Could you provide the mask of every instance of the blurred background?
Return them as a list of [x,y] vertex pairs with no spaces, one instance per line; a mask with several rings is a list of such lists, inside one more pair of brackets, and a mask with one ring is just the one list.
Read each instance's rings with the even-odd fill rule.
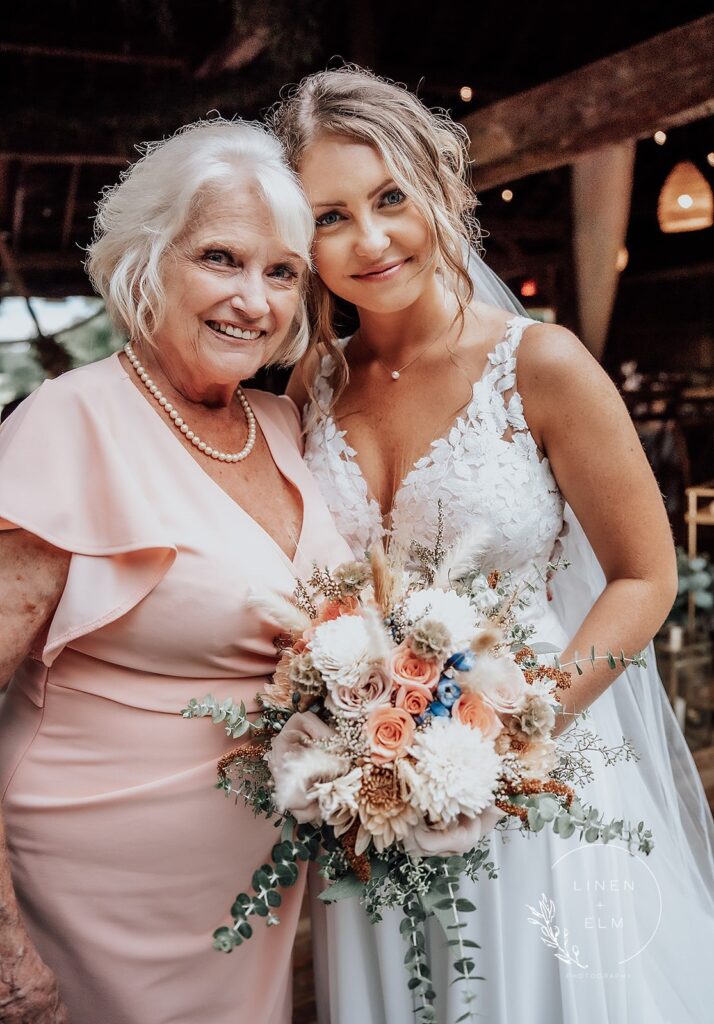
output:
[[[0,27],[3,114],[0,130],[0,401],[4,416],[45,377],[108,354],[121,345],[84,275],[82,261],[99,192],[137,155],[135,146],[216,111],[225,116],[260,117],[284,88],[314,70],[352,60],[406,84],[428,104],[444,107],[469,130],[487,262],[504,278],[533,316],[571,327],[606,368],[623,393],[663,492],[680,553],[680,596],[656,644],[662,677],[710,792],[714,790],[711,554],[714,550],[714,252],[713,248],[714,120],[714,17],[709,3],[684,0],[672,5],[597,1],[534,3],[452,0],[427,5],[381,0],[56,0],[45,5],[6,5]],[[259,384],[279,390],[282,378],[273,374]]]

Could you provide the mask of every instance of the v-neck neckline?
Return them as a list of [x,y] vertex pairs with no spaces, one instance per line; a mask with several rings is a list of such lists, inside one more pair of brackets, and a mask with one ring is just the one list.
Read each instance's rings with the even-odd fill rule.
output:
[[261,534],[265,537],[294,573],[301,553],[306,530],[307,508],[305,494],[296,475],[289,470],[283,457],[280,445],[272,433],[273,425],[268,416],[260,408],[260,399],[251,407],[273,462],[278,472],[298,493],[301,504],[301,519],[298,537],[292,559],[264,526],[221,487],[199,463],[176,435],[174,425],[163,418],[136,386],[119,358],[120,352],[115,352],[113,357],[119,370],[151,417],[165,433],[172,445],[176,446],[194,468],[222,497],[231,506]]
[[[414,473],[423,468],[420,464],[432,457],[433,450],[440,442],[447,441],[452,431],[462,417],[469,414],[476,398],[477,389],[487,381],[489,373],[500,364],[492,361],[500,346],[509,341],[514,325],[519,321],[533,322],[530,318],[519,315],[515,315],[506,321],[504,334],[486,356],[486,361],[481,375],[473,381],[470,399],[464,408],[457,414],[443,433],[431,441],[426,449],[412,464],[395,489],[390,510],[385,515],[380,503],[371,490],[357,457],[357,450],[350,444],[346,428],[342,428],[332,413],[327,413],[326,421],[334,426],[336,432],[340,434],[344,443],[344,457],[350,466],[355,467],[355,471],[364,486],[368,506],[373,507],[378,517],[382,535],[387,537],[393,528],[393,517],[401,495]],[[344,340],[343,353],[351,339],[351,336]],[[327,380],[331,394],[333,389]],[[389,526],[385,525],[389,519]]]

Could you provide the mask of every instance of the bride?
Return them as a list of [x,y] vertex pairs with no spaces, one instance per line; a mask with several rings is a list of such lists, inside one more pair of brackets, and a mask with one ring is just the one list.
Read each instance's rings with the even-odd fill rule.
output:
[[[628,415],[607,375],[569,331],[530,320],[480,259],[464,132],[444,114],[430,112],[408,91],[356,68],[313,74],[276,109],[273,122],[303,183],[315,216],[314,347],[288,389],[305,414],[306,456],[341,530],[358,557],[376,542],[434,545],[440,501],[448,544],[478,519],[488,530],[487,569],[512,570],[534,584],[525,620],[570,663],[578,652],[638,651],[646,647],[671,608],[677,585],[672,539],[660,494]],[[491,856],[499,879],[462,883],[462,893],[478,905],[469,919],[467,937],[479,943],[477,1014],[495,1024],[702,1024],[712,1004],[707,952],[713,936],[711,820],[696,771],[663,694],[650,648],[649,669],[612,670],[604,658],[573,678],[559,721],[560,745],[579,757],[585,799],[608,815],[643,822],[654,832],[655,849],[649,858],[631,857],[621,848],[516,832],[494,833]],[[347,901],[315,912],[316,960],[321,1019],[332,1024],[407,1024],[412,1018],[396,912],[374,927],[358,903]],[[453,1024],[465,1012],[458,989],[449,987],[448,947],[435,924],[429,938],[440,1024]],[[334,339],[335,298],[354,306],[360,325],[351,339]],[[539,571],[562,550],[571,564],[550,581]],[[593,732],[605,742],[609,756],[591,752]]]

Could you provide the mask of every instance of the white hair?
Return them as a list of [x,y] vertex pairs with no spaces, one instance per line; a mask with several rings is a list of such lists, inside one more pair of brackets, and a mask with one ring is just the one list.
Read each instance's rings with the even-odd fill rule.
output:
[[[165,311],[165,294],[162,281],[162,261],[168,250],[185,229],[203,196],[219,187],[230,188],[238,177],[250,176],[269,209],[278,235],[285,246],[310,265],[314,219],[299,182],[286,163],[280,143],[264,125],[220,118],[188,124],[167,139],[144,145],[142,157],[121,174],[120,182],[104,191],[98,204],[93,240],[88,249],[86,269],[95,288],[103,298],[111,319],[130,337],[152,343],[153,334],[162,321]],[[300,283],[301,297],[293,326],[271,362],[288,366],[298,360],[307,346],[309,335],[304,292],[308,281],[305,273]]]

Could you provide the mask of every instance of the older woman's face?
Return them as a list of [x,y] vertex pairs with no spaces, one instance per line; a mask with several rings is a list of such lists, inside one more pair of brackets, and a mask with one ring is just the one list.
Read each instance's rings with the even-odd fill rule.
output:
[[275,231],[269,209],[251,182],[239,182],[231,191],[205,199],[197,216],[165,259],[162,275],[166,297],[166,316],[153,336],[162,360],[183,378],[200,391],[203,385],[230,385],[249,378],[269,361],[285,339],[297,312],[300,296],[300,281],[306,267],[300,257],[288,251]]

